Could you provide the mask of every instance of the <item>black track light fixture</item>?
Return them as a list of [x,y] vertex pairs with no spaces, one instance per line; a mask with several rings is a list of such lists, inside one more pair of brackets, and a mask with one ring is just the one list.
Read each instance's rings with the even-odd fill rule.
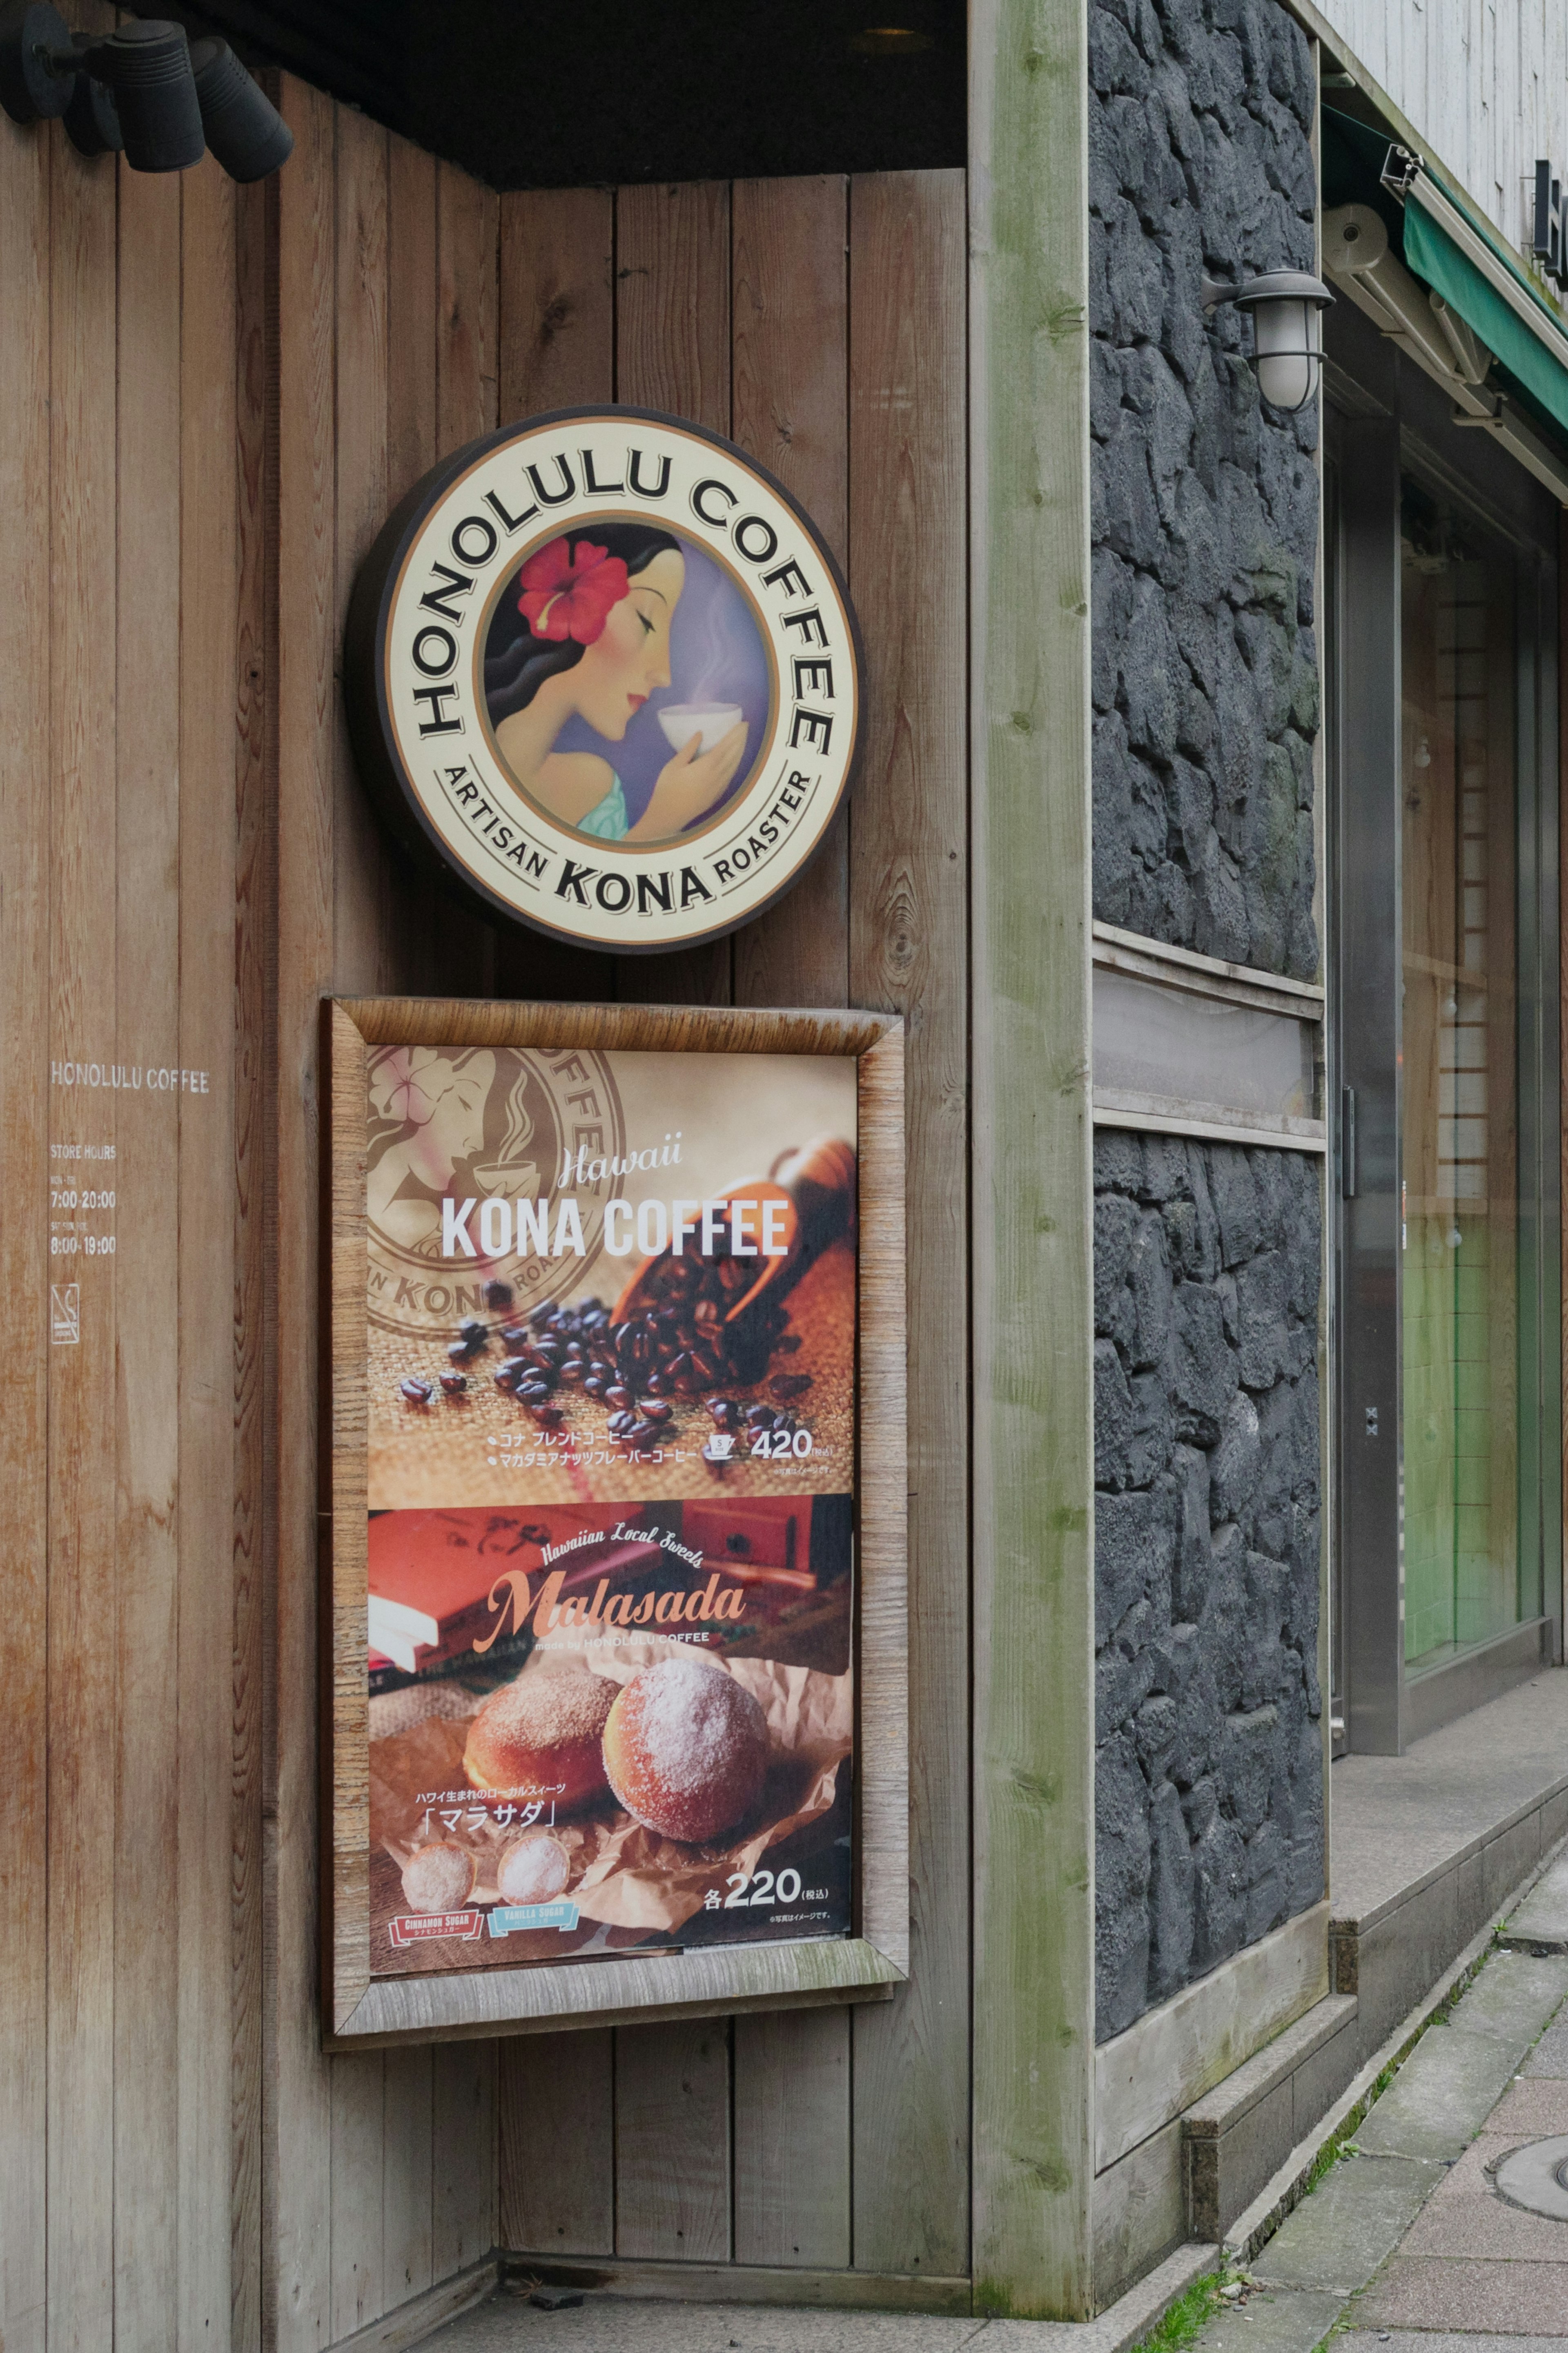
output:
[[292,152],[292,132],[225,40],[204,37],[192,45],[190,59],[207,146],[228,174],[237,182],[247,183],[264,178],[281,166]]
[[180,171],[199,162],[209,144],[217,161],[237,181],[258,180],[279,167],[292,151],[292,136],[276,111],[224,41],[207,38],[190,46],[184,26],[160,19],[132,20],[101,40],[70,33],[57,10],[41,0],[7,0],[0,9],[0,104],[17,122],[63,116],[73,142],[87,155],[122,148],[131,168],[150,172]]

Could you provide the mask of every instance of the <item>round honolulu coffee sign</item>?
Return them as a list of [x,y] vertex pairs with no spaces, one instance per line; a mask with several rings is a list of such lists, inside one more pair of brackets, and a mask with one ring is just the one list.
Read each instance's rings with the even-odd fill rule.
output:
[[387,522],[356,580],[346,645],[351,726],[359,764],[392,827],[410,846],[431,850],[482,902],[556,937],[632,952],[678,948],[731,931],[786,891],[819,846],[849,780],[862,712],[858,635],[843,580],[818,532],[782,486],[727,441],[680,421],[628,407],[552,412],[470,445],[424,479]]

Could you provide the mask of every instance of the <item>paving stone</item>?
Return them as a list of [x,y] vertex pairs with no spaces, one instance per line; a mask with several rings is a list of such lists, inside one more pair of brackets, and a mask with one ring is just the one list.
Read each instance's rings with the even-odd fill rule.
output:
[[1520,2054],[1514,2044],[1497,2034],[1475,2034],[1460,2024],[1430,2028],[1358,2132],[1356,2144],[1366,2153],[1439,2161],[1457,2158],[1479,2130],[1512,2078]]
[[1529,2048],[1568,1995],[1568,1956],[1540,1957],[1507,1951],[1494,1954],[1462,1998],[1464,2031],[1471,2033],[1490,2034]]
[[1488,2134],[1505,2135],[1515,2140],[1568,2134],[1568,2080],[1551,2077],[1521,2077],[1513,2082],[1487,2121]]
[[1333,2292],[1280,2290],[1250,2295],[1236,2312],[1217,2312],[1194,2340],[1194,2353],[1314,2353],[1343,2309],[1343,2297]]
[[1295,2209],[1251,2266],[1254,2276],[1271,2284],[1340,2290],[1345,2295],[1365,2284],[1397,2245],[1441,2177],[1438,2167],[1409,2158],[1357,2157],[1338,2163],[1308,2199]]
[[1568,2079],[1568,2008],[1564,2008],[1537,2043],[1521,2071],[1527,2077],[1543,2076]]
[[[1498,2197],[1489,2185],[1448,2195],[1447,2183],[1419,2214],[1399,2250],[1402,2257],[1430,2255],[1489,2261],[1532,2261],[1568,2265],[1568,2229],[1562,2221],[1525,2211]],[[1568,2274],[1564,2274],[1561,2289],[1568,2326]]]
[[1556,1945],[1561,1949],[1568,1948],[1568,1848],[1547,1869],[1517,1912],[1507,1920],[1506,1929],[1509,1936]]
[[1358,2330],[1373,2327],[1493,2332],[1555,2337],[1559,2345],[1568,2334],[1568,2300],[1562,2264],[1533,2262],[1478,2262],[1459,2259],[1399,2255],[1352,2308],[1352,2320]]
[[1352,2330],[1334,2339],[1334,2353],[1562,2353],[1563,2337],[1469,2333],[1387,2331],[1365,2332]]

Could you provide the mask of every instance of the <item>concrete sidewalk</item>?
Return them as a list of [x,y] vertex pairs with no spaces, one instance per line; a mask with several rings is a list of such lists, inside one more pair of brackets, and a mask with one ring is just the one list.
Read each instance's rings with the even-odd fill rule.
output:
[[546,2312],[530,2306],[526,2281],[506,2284],[489,2301],[423,2341],[429,2353],[952,2353],[976,2347],[980,2353],[1127,2353],[1145,2338],[1175,2297],[1215,2271],[1222,2256],[1218,2246],[1194,2244],[1181,2250],[1094,2321],[1074,2324],[939,2316],[620,2298],[592,2293],[574,2306]]
[[[1312,2353],[1332,2331],[1342,2353],[1558,2353],[1568,2348],[1568,2222],[1521,2211],[1500,2194],[1488,2169],[1523,2143],[1568,2133],[1568,1848],[1563,1851],[1505,1925],[1498,1945],[1445,2019],[1428,2028],[1314,2189],[1289,2214],[1246,2270],[1222,2269],[1212,2288],[1214,2309],[1191,2342],[1194,2353]],[[1217,2272],[1224,2251],[1194,2244],[1182,2250],[1094,2322],[1077,2324],[619,2298],[596,2292],[559,2310],[535,2308],[526,2281],[511,2282],[422,2341],[436,2353],[1127,2353],[1144,2340],[1174,2299]]]
[[1230,2309],[1216,2312],[1194,2340],[1194,2353],[1311,2353],[1333,2329],[1336,2353],[1520,2353],[1568,2344],[1568,2221],[1523,2211],[1500,2192],[1491,2171],[1511,2150],[1568,2131],[1568,1851],[1559,1857],[1504,1929],[1503,1940],[1443,2022],[1430,2027],[1338,2159],[1225,2294]]

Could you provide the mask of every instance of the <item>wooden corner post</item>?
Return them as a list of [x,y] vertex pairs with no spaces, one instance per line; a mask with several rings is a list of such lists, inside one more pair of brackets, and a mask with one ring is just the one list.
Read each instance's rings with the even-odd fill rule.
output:
[[971,322],[973,704],[974,1590],[973,2308],[1027,2316],[1083,2317],[1090,2311],[1093,2057],[1092,1235],[1089,986],[1090,670],[1086,0],[978,0],[971,9]]

